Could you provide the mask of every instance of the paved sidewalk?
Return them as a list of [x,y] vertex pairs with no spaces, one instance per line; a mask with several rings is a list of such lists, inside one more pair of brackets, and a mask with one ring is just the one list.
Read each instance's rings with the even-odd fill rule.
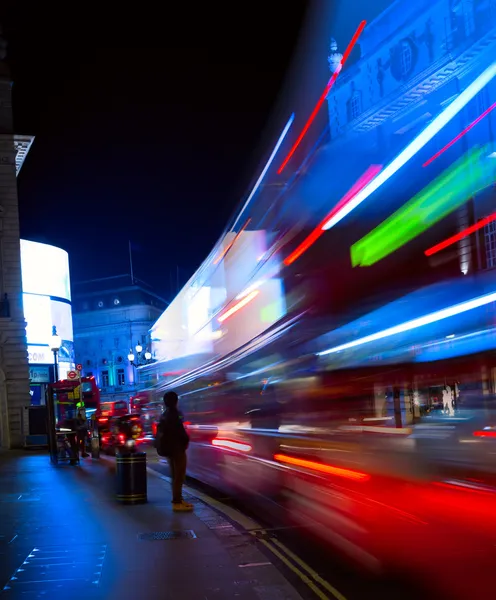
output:
[[[52,468],[46,455],[26,452],[0,454],[0,600],[7,600],[156,600],[299,600],[299,595],[258,547],[255,538],[235,528],[211,508],[197,499],[190,499],[195,505],[195,513],[172,513],[169,485],[157,477],[148,476],[148,505],[122,506],[114,501],[114,473],[104,461],[84,460],[79,467],[61,466]],[[169,539],[149,540],[153,532]]]

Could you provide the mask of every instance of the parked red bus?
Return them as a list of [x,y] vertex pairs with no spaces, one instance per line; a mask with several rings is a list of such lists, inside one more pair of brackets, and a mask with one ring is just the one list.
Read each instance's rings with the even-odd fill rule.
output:
[[88,416],[95,411],[100,411],[100,392],[94,377],[83,377],[81,380],[81,391],[79,391],[79,380],[62,380],[48,385],[53,390],[57,422],[66,418],[67,412],[73,409],[77,403],[81,401],[81,395],[87,412]]

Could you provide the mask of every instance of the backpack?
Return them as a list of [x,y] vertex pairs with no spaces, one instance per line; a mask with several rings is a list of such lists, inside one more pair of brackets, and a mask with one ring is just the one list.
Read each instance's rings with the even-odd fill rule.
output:
[[172,450],[170,442],[170,436],[167,436],[165,430],[164,424],[161,420],[157,427],[157,431],[155,439],[155,447],[159,456],[164,457],[170,457],[172,453]]

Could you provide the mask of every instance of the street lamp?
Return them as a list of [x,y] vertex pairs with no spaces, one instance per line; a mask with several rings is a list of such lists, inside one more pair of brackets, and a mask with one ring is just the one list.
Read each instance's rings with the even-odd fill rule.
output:
[[60,337],[57,333],[55,324],[52,328],[52,333],[50,347],[54,357],[54,381],[57,382],[59,377],[58,372],[58,367],[57,356],[59,352],[61,345],[62,341]]
[[152,361],[152,354],[148,349],[143,353],[143,347],[139,342],[135,347],[136,355],[131,348],[128,355],[128,359],[131,365],[137,367],[148,364]]

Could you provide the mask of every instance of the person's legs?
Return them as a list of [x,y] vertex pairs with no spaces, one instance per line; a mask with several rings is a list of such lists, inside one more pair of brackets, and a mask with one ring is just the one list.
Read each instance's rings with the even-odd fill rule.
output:
[[89,456],[88,455],[86,451],[86,436],[84,432],[78,432],[77,438],[78,440],[78,445],[81,456],[85,457]]
[[71,464],[76,464],[79,458],[78,449],[77,437],[76,434],[72,433],[68,435],[67,434],[66,438],[69,443],[71,451],[71,457],[70,455],[71,461],[70,459]]
[[185,477],[186,471],[186,452],[181,452],[174,455],[173,459],[174,467],[172,477],[173,475],[173,503],[182,503],[182,489]]
[[168,457],[168,461],[170,469],[171,480],[172,496],[172,502],[175,503],[176,501],[175,491],[176,473],[176,465],[175,456],[170,456],[172,457]]

